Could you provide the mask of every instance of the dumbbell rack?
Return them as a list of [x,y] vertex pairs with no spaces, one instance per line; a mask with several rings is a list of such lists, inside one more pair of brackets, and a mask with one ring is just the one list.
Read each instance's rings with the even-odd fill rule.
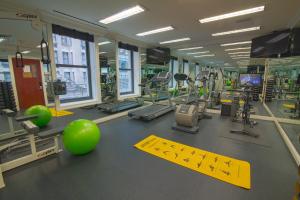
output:
[[272,101],[273,93],[274,83],[274,79],[268,79],[267,82],[266,87],[265,102],[270,102]]
[[13,91],[11,82],[0,82],[0,110],[5,109],[10,109],[16,111],[16,105]]

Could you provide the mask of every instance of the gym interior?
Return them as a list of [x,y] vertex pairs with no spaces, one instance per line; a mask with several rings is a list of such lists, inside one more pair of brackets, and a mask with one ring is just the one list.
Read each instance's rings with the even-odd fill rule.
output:
[[214,199],[237,200],[243,199],[276,200],[300,199],[300,87],[300,0],[232,0],[228,1],[206,0],[165,0],[161,1],[133,0],[112,1],[30,0],[0,0],[0,11],[0,196],[0,200],[63,200],[101,199],[114,200],[183,200]]

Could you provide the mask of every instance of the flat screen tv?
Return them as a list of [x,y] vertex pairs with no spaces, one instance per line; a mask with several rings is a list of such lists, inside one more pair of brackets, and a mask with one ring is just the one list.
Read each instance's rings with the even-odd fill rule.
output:
[[291,48],[291,52],[292,56],[299,56],[300,54],[300,28],[297,28],[292,30]]
[[170,53],[170,49],[168,48],[164,48],[159,47],[155,48],[151,48],[146,50],[147,57],[146,58],[146,63],[149,64],[164,65],[169,63],[170,61],[170,57],[171,57]]
[[291,31],[292,30],[288,29],[286,30],[273,32],[267,35],[262,36],[252,39],[251,52],[251,58],[270,58],[285,57],[290,56],[290,41]]
[[261,86],[262,82],[262,78],[261,74],[240,74],[239,81],[241,86],[249,85],[252,86]]

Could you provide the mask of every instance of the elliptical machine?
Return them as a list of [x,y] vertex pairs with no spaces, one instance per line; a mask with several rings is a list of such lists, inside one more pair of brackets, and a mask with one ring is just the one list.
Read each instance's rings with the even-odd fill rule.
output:
[[[185,132],[194,134],[198,132],[200,127],[200,125],[199,120],[205,118],[203,117],[210,118],[212,117],[210,116],[205,115],[206,103],[207,105],[206,98],[202,101],[199,100],[199,96],[198,91],[196,88],[195,98],[194,97],[192,102],[188,99],[192,96],[189,95],[187,98],[185,103],[178,106],[175,113],[175,122],[172,127],[175,130],[179,130]],[[194,82],[191,78],[184,74],[175,74],[177,80],[186,81],[189,85],[193,85],[193,87],[196,87]],[[198,73],[196,80],[202,81],[207,79],[204,78],[206,77],[201,77]]]

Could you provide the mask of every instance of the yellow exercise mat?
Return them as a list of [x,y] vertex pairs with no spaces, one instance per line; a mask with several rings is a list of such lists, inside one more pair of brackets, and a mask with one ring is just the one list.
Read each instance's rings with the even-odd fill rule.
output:
[[223,181],[243,188],[250,189],[251,185],[250,176],[250,163],[210,152],[175,142],[158,137],[154,135],[151,135],[134,145],[137,148],[141,150],[164,159],[188,168]]
[[290,109],[295,109],[295,104],[283,104],[283,107]]
[[74,113],[69,111],[63,110],[58,111],[54,108],[49,108],[50,111],[53,117],[59,117],[68,115],[72,115]]
[[[221,101],[220,99],[221,103],[232,103],[232,100],[228,99],[221,99]],[[240,99],[239,104],[244,104],[244,102],[245,101],[241,100]]]

